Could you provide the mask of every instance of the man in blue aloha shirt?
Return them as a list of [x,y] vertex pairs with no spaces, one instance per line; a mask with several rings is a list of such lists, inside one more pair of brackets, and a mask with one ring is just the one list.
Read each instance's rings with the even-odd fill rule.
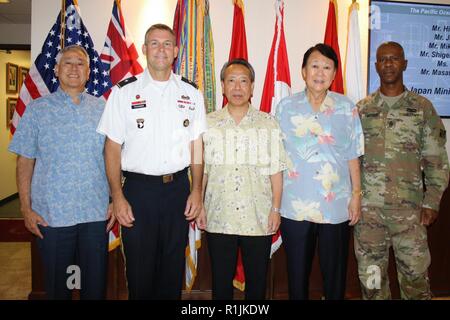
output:
[[106,291],[106,278],[108,237],[107,230],[114,221],[107,226],[107,220],[110,215],[108,208],[108,187],[103,159],[104,137],[95,131],[104,108],[104,101],[85,93],[85,85],[89,77],[89,57],[85,49],[79,46],[67,46],[59,52],[56,58],[55,74],[58,78],[60,86],[55,92],[30,103],[20,122],[8,150],[17,154],[17,182],[20,199],[20,205],[26,228],[37,237],[37,241],[44,267],[45,287],[49,299],[70,299],[73,287],[80,289],[80,299],[104,299]]

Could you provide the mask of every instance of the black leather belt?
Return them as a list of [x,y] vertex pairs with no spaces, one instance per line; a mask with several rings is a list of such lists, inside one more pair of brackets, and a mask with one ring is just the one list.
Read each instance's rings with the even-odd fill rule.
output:
[[149,175],[137,173],[133,172],[123,171],[123,176],[129,179],[133,179],[142,181],[160,183],[169,183],[173,181],[186,174],[188,169],[186,166],[186,168],[180,171],[170,174],[169,174],[158,176]]

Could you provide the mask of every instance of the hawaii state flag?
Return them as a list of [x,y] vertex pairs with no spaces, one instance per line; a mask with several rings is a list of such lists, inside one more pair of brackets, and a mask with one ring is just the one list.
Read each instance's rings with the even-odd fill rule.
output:
[[[120,0],[115,0],[113,6],[111,19],[108,28],[104,47],[100,57],[104,67],[105,71],[110,78],[113,86],[126,78],[142,73],[143,69],[138,61],[138,53],[131,37],[125,24],[121,9]],[[120,236],[119,223],[116,221],[109,233],[109,251],[113,250],[120,245]],[[111,88],[103,94],[106,99],[110,95]]]
[[324,43],[332,47],[337,54],[338,62],[338,69],[334,80],[331,85],[330,90],[339,93],[344,94],[344,89],[340,53],[338,40],[337,19],[336,20],[337,5],[336,0],[330,0],[329,3],[328,15],[324,40]]
[[[104,67],[111,79],[112,85],[115,85],[126,78],[142,73],[143,69],[138,60],[139,55],[124,20],[121,8],[120,0],[115,0],[113,4],[112,15],[108,28],[104,46],[100,57]],[[104,95],[109,97],[110,90]]]

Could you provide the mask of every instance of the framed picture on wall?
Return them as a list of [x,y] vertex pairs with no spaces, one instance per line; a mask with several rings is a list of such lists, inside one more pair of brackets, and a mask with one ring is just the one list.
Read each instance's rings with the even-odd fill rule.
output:
[[6,118],[6,125],[8,129],[10,127],[13,116],[17,103],[18,99],[17,98],[13,98],[9,97],[7,99]]
[[18,89],[18,73],[19,69],[18,65],[10,63],[7,63],[6,70],[6,93],[17,93]]
[[19,67],[19,79],[18,92],[20,92],[22,86],[29,71],[29,69],[24,67]]

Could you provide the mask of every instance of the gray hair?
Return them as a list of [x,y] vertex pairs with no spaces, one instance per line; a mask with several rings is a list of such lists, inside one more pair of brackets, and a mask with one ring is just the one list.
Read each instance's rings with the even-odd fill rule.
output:
[[241,65],[245,67],[249,70],[250,74],[250,79],[252,83],[255,81],[255,73],[254,69],[250,63],[246,60],[241,58],[236,58],[225,63],[222,68],[220,74],[220,80],[223,81],[225,80],[225,72],[228,67],[234,65]]
[[59,64],[63,54],[69,51],[77,51],[81,53],[85,56],[87,62],[88,68],[90,64],[90,59],[88,54],[85,48],[81,46],[77,45],[70,45],[65,47],[59,51],[56,57],[56,64]]

